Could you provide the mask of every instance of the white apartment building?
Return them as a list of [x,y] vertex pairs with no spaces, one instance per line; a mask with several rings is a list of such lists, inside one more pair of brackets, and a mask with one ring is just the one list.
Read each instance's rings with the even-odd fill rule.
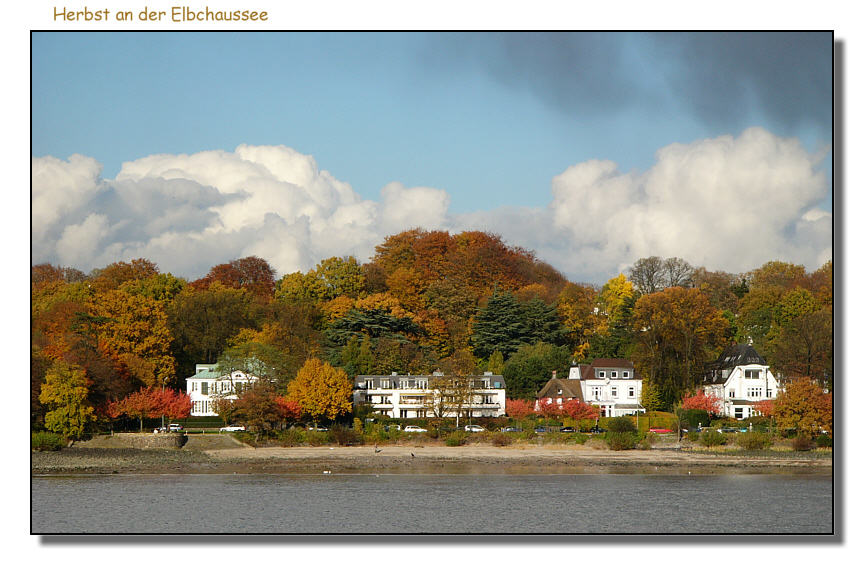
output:
[[251,386],[258,381],[258,377],[238,370],[225,375],[217,373],[215,364],[197,364],[195,375],[187,378],[187,393],[190,397],[192,402],[191,416],[218,416],[216,409],[216,400],[222,398],[233,400],[237,400],[237,394],[244,388]]
[[[430,375],[400,375],[395,372],[388,376],[378,375],[358,375],[355,381],[353,401],[355,408],[362,402],[370,403],[375,412],[393,418],[423,418],[434,416],[429,408],[431,401],[430,395],[441,394],[432,388],[434,379],[444,375],[437,373]],[[505,383],[502,376],[487,372],[483,375],[463,377],[468,380],[471,389],[470,403],[466,403],[459,417],[497,417],[505,415],[506,406]],[[445,417],[457,417],[454,412]]]

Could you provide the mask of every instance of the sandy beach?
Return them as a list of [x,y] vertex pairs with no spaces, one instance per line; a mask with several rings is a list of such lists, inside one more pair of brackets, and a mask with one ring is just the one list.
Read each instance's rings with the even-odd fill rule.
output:
[[191,436],[183,449],[137,449],[126,447],[117,437],[105,436],[55,452],[32,452],[30,472],[34,475],[76,473],[186,473],[190,474],[233,473],[450,473],[518,474],[654,472],[659,473],[710,473],[777,472],[832,473],[833,461],[830,452],[764,452],[737,454],[692,450],[661,449],[613,451],[590,445],[513,445],[505,447],[477,444],[454,447],[433,444],[397,445],[368,446],[343,447],[250,447],[226,436]]

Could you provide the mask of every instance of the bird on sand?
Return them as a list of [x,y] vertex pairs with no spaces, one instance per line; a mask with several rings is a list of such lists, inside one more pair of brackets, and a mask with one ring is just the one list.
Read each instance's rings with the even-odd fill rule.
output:
[[377,453],[378,453],[382,450],[378,448],[377,444],[376,442],[374,452]]

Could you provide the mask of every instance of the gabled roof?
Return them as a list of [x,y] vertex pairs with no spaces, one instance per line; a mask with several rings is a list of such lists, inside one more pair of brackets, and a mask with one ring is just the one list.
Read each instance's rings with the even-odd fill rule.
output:
[[603,369],[607,370],[614,369],[622,369],[631,371],[631,375],[630,379],[641,379],[641,377],[635,369],[634,365],[628,359],[602,358],[597,358],[589,365],[581,365],[581,378],[584,379],[594,378],[595,369]]
[[726,347],[717,360],[708,365],[708,369],[713,370],[720,370],[745,365],[760,365],[767,366],[768,364],[762,356],[749,344],[739,344]]
[[[580,381],[575,379],[565,379],[551,378],[538,394],[538,398],[565,398],[570,399],[575,398],[584,402]],[[559,396],[558,390],[563,391]]]

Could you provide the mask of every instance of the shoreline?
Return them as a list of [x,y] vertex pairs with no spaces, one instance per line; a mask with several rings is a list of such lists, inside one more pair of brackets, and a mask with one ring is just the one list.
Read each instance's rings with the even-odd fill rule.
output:
[[480,444],[451,447],[440,445],[382,445],[377,453],[373,446],[271,447],[251,448],[226,435],[215,438],[195,438],[190,435],[187,445],[180,449],[140,449],[128,447],[113,437],[84,442],[57,452],[31,452],[31,476],[70,474],[362,474],[575,474],[646,473],[669,474],[785,473],[829,474],[833,473],[833,456],[820,452],[750,452],[742,454],[664,449],[613,451],[582,445],[537,445],[519,444],[503,447]]

